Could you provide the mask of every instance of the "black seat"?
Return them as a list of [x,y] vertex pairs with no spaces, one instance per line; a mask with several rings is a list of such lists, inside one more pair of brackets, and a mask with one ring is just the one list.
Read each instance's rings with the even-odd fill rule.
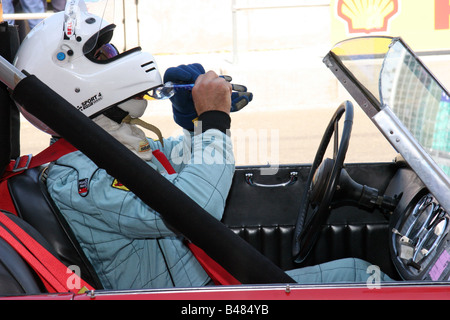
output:
[[[0,238],[0,296],[34,295],[47,292],[43,283],[37,274],[32,268],[20,255],[14,248],[7,243],[4,239]],[[54,254],[53,250],[43,237],[32,227],[22,219],[19,218],[10,213],[2,211],[5,214],[17,225],[24,230],[37,241],[48,250]],[[0,224],[4,228],[8,231],[8,228]]]
[[48,193],[42,176],[46,167],[27,169],[24,173],[14,176],[8,180],[8,186],[19,217],[23,219],[38,231],[54,249],[58,257],[66,266],[75,265],[79,267],[81,272],[80,277],[96,289],[103,288],[99,279],[93,267],[80,246],[67,222],[59,211]]

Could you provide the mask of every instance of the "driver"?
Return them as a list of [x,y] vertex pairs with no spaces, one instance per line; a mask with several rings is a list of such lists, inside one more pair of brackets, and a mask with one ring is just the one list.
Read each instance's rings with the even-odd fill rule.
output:
[[[234,172],[234,160],[229,132],[230,125],[231,85],[212,71],[206,72],[200,64],[186,65],[167,69],[164,81],[183,82],[196,81],[191,94],[178,95],[172,99],[175,121],[186,129],[183,136],[157,140],[147,139],[143,131],[130,120],[142,117],[148,101],[142,98],[144,93],[163,84],[152,55],[135,49],[119,54],[109,42],[114,28],[98,17],[82,11],[78,21],[79,28],[74,35],[61,35],[65,21],[63,12],[54,14],[34,29],[23,42],[16,58],[16,66],[36,76],[137,155],[195,201],[216,219],[221,219]],[[105,289],[151,288],[203,286],[210,284],[211,280],[180,237],[164,221],[156,211],[149,207],[117,180],[79,151],[63,156],[49,166],[47,182],[48,190],[55,203],[71,227],[86,255],[94,267]],[[346,281],[366,281],[370,276],[367,272],[368,263],[357,259],[345,259],[316,266],[288,271],[292,278],[301,283],[312,283]],[[151,150],[161,150],[177,172],[172,175],[153,154]],[[22,110],[23,114],[36,126],[58,139],[58,134]],[[215,150],[214,161],[193,161],[196,154],[207,155],[206,149]],[[87,91],[89,99],[79,100]],[[197,118],[195,130],[193,124],[193,118]],[[382,273],[381,280],[387,280]]]

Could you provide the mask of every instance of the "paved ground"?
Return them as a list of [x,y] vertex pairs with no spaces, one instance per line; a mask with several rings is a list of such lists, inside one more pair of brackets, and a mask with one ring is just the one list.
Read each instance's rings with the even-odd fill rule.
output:
[[[315,110],[290,110],[255,112],[254,111],[234,113],[232,117],[232,135],[234,143],[236,162],[240,164],[308,163],[312,162],[319,143],[330,118],[334,112],[334,108],[324,108]],[[360,110],[356,111],[353,132],[347,157],[347,161],[352,162],[391,161],[396,154],[393,150],[379,133],[371,122]],[[37,153],[48,145],[49,137],[35,128],[27,122],[22,122],[22,154]],[[157,125],[162,131],[164,136],[171,136],[179,133],[180,131],[170,115],[145,116],[145,120]]]

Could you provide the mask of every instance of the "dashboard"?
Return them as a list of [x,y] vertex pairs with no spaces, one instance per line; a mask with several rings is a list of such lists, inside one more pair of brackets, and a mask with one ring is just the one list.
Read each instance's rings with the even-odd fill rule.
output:
[[418,178],[414,176],[414,171],[404,170],[393,179],[397,179],[390,191],[401,194],[402,198],[391,221],[391,236],[390,240],[391,254],[394,264],[401,277],[406,280],[450,281],[450,215],[439,203],[435,197],[425,188]]

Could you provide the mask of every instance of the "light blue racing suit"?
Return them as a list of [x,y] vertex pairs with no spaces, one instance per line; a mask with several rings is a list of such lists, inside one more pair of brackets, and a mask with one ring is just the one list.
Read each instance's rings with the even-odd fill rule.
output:
[[[160,215],[149,207],[105,171],[99,168],[87,157],[79,151],[64,156],[50,165],[47,183],[50,194],[73,230],[81,246],[94,267],[105,289],[117,289],[202,286],[207,284],[210,279],[187,247],[183,244],[182,239],[166,225]],[[161,143],[149,140],[152,150],[159,149],[165,154],[177,173],[171,175],[167,174],[161,164],[153,157],[149,164],[216,218],[221,219],[235,168],[231,140],[228,136],[216,129],[211,129],[201,134],[192,137],[188,132],[178,138],[165,139],[163,148]]]

